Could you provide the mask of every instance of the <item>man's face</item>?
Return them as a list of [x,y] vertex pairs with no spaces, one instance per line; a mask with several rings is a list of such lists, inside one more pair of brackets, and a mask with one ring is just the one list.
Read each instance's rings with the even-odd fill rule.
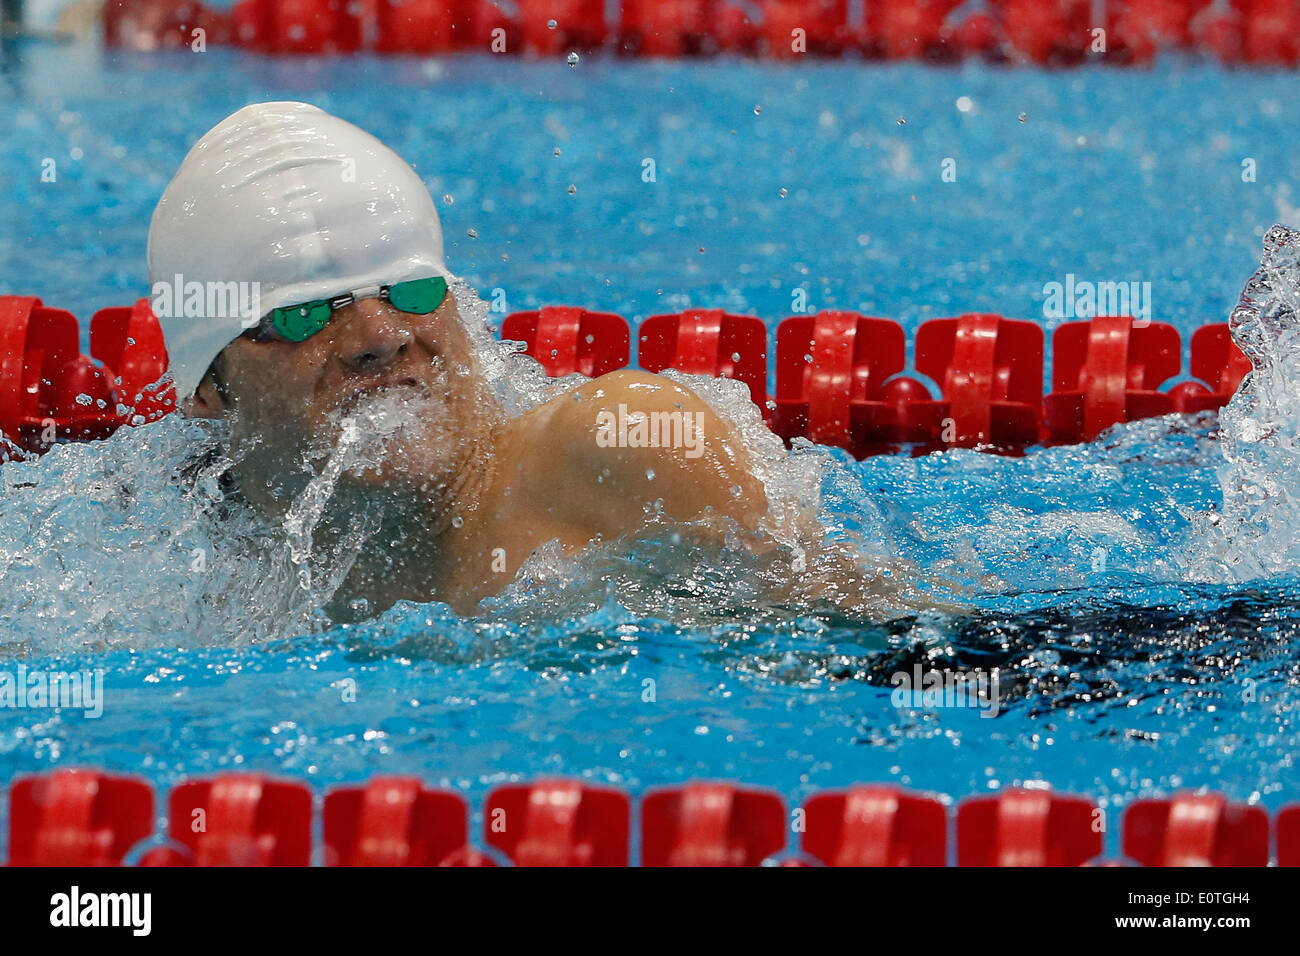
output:
[[[345,474],[345,480],[359,486],[433,494],[450,482],[484,424],[484,410],[472,345],[461,323],[453,295],[449,293],[436,311],[427,315],[402,313],[380,299],[365,299],[336,311],[325,329],[302,342],[236,340],[222,353],[229,401],[223,401],[206,382],[190,405],[191,414],[229,416],[243,491],[249,499],[271,510],[283,509],[340,438],[342,421],[375,401],[398,405],[397,415],[408,424],[385,441],[382,464]],[[313,463],[304,469],[304,453]]]

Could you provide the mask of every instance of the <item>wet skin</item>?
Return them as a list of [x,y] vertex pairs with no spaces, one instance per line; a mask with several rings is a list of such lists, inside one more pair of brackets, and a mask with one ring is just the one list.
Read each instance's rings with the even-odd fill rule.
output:
[[[335,601],[338,606],[364,597],[372,613],[401,600],[443,600],[463,614],[507,585],[531,552],[554,539],[571,555],[595,541],[611,539],[644,527],[652,510],[675,522],[711,515],[729,516],[747,530],[756,530],[768,504],[739,437],[695,392],[655,375],[627,370],[604,375],[516,417],[506,417],[485,389],[472,346],[450,294],[436,312],[425,316],[403,313],[376,299],[363,300],[336,312],[327,329],[301,343],[236,340],[224,351],[225,398],[209,376],[186,404],[187,415],[230,418],[239,488],[252,506],[271,516],[282,516],[309,476],[302,464],[304,449],[332,446],[339,434],[338,414],[371,393],[394,389],[420,403],[421,427],[398,433],[381,467],[348,474],[335,490],[327,520],[342,528],[358,508],[382,504],[385,524],[367,543]],[[617,415],[621,404],[629,413],[694,412],[701,431],[701,453],[692,457],[681,447],[604,447],[597,441],[599,413]]]

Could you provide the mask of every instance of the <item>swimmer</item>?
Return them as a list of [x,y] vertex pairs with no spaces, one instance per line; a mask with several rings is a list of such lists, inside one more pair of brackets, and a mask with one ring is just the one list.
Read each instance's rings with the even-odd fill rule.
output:
[[[340,606],[363,598],[372,612],[402,601],[442,600],[462,614],[505,587],[535,548],[557,539],[568,554],[634,532],[656,513],[672,523],[728,518],[759,542],[768,503],[741,436],[694,391],[659,376],[628,370],[603,375],[519,415],[507,416],[485,380],[478,350],[450,290],[437,211],[421,179],[396,153],[362,130],[309,104],[282,102],[248,106],[221,122],[194,146],[161,198],[150,225],[148,253],[151,286],[177,284],[177,307],[159,309],[178,398],[186,416],[228,420],[238,494],[267,517],[282,517],[310,478],[309,451],[337,441],[340,417],[381,396],[399,396],[419,410],[419,427],[398,430],[382,464],[346,474],[334,490],[329,518],[337,527],[374,502],[382,503],[383,525],[368,540],[334,601]],[[179,308],[180,287],[201,289],[254,287],[257,309],[242,316],[234,308]],[[640,417],[695,426],[667,448],[617,440]]]

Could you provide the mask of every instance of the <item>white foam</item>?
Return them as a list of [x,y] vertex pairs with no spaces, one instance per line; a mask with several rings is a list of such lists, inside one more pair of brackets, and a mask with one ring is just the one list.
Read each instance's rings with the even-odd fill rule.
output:
[[1223,492],[1223,507],[1199,521],[1199,540],[1188,555],[1193,575],[1211,580],[1245,581],[1300,569],[1300,233],[1278,224],[1265,235],[1262,265],[1247,284],[1230,320],[1232,336],[1255,366],[1220,416],[1222,462],[1216,469]]

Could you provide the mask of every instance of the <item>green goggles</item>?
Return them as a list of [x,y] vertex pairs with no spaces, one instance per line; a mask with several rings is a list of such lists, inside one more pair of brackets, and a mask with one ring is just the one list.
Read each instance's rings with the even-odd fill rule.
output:
[[292,342],[301,342],[320,332],[326,327],[335,311],[367,298],[377,298],[406,313],[424,315],[434,312],[443,302],[448,290],[446,278],[440,276],[413,280],[343,294],[330,299],[317,300],[299,305],[277,308],[265,316],[257,326],[244,334],[255,341],[286,340]]

